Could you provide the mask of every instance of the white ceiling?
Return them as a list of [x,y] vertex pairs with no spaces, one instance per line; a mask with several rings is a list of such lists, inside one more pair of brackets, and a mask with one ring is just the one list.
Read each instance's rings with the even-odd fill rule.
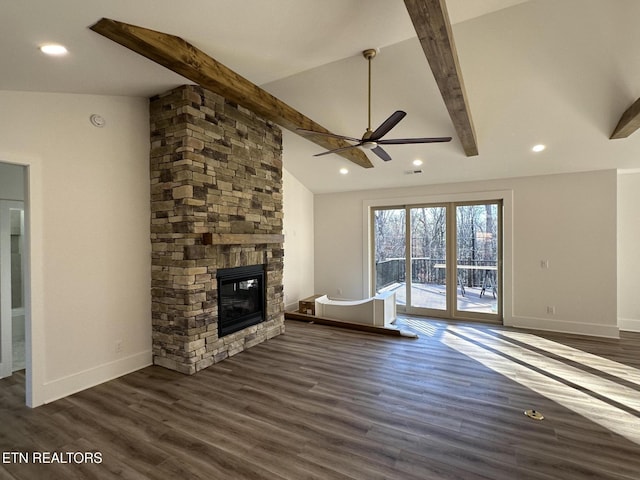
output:
[[[394,161],[385,163],[368,153],[376,168],[365,170],[335,155],[313,157],[321,148],[285,130],[284,154],[285,168],[316,193],[611,168],[640,169],[640,135],[614,141],[607,139],[621,114],[640,94],[640,31],[635,24],[640,15],[638,0],[447,0],[481,155],[468,158],[463,152],[419,44],[402,0],[135,0],[0,0],[0,89],[148,97],[189,81],[87,29],[103,16],[180,36],[332,131],[359,138],[366,127],[366,62],[359,53],[366,48],[381,48],[373,63],[373,128],[398,108],[409,114],[387,137],[453,135],[451,144],[386,147]],[[71,53],[63,58],[46,58],[36,48],[47,41],[65,44]],[[407,175],[414,158],[423,159],[422,174]],[[549,147],[541,154],[532,154],[530,147],[541,142]],[[337,173],[340,166],[349,166],[348,176]]]

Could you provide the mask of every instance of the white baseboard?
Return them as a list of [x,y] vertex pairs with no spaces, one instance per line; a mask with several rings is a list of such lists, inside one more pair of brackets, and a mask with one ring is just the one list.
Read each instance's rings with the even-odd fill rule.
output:
[[517,317],[515,316],[510,319],[509,326],[520,328],[581,335],[594,336],[613,338],[619,338],[619,329],[617,325],[590,324],[576,322],[529,317]]
[[152,352],[149,350],[135,354],[92,368],[55,380],[49,382],[45,382],[43,386],[43,393],[44,403],[49,403],[73,394],[127,374],[145,367],[152,365]]
[[618,318],[618,325],[621,331],[625,331],[636,332],[640,333],[640,319]]
[[285,306],[285,311],[290,312],[299,310],[298,309],[298,302],[296,302],[286,305]]

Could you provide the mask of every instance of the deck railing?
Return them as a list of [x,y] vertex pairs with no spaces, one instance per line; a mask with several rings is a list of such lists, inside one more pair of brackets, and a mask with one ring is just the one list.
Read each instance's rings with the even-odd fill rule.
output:
[[[445,264],[445,259],[435,259],[424,257],[411,259],[411,283],[435,284],[442,285],[446,282],[446,272],[444,268],[439,268],[435,266]],[[406,279],[406,258],[391,258],[376,263],[376,289],[380,290],[395,283],[404,283]],[[465,287],[481,287],[486,280],[486,275],[490,276],[495,285],[495,272],[479,269],[459,269],[459,279]],[[459,260],[457,265],[488,266],[495,267],[497,262],[486,260]]]
[[393,258],[378,262],[377,262],[375,267],[376,281],[376,288],[378,291],[386,287],[395,283],[404,283],[406,278],[406,263],[404,258]]

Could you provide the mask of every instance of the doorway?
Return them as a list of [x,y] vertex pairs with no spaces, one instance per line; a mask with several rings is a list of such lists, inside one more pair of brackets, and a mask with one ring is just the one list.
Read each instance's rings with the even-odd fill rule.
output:
[[395,291],[398,311],[410,314],[455,319],[479,320],[502,323],[502,200],[491,200],[478,202],[452,202],[433,204],[372,208],[373,270],[374,292]]
[[24,200],[26,169],[22,166],[0,163],[0,378],[10,376],[15,372],[26,369],[27,332],[26,323],[25,279],[25,205]]

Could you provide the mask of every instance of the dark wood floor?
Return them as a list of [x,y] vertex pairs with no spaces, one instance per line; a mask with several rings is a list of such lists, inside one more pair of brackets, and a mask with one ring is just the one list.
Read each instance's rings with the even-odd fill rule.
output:
[[[402,324],[419,332],[419,340],[375,335],[288,320],[287,333],[189,377],[153,366],[34,410],[24,407],[24,377],[18,374],[0,383],[0,480],[9,479],[262,479],[396,479],[403,480],[446,479],[563,479],[640,479],[640,334],[627,334],[620,340],[612,340],[517,332],[499,327],[404,318]],[[101,464],[33,464],[1,463],[8,452],[101,452]],[[524,416],[523,410],[534,408],[547,417],[540,422]]]

